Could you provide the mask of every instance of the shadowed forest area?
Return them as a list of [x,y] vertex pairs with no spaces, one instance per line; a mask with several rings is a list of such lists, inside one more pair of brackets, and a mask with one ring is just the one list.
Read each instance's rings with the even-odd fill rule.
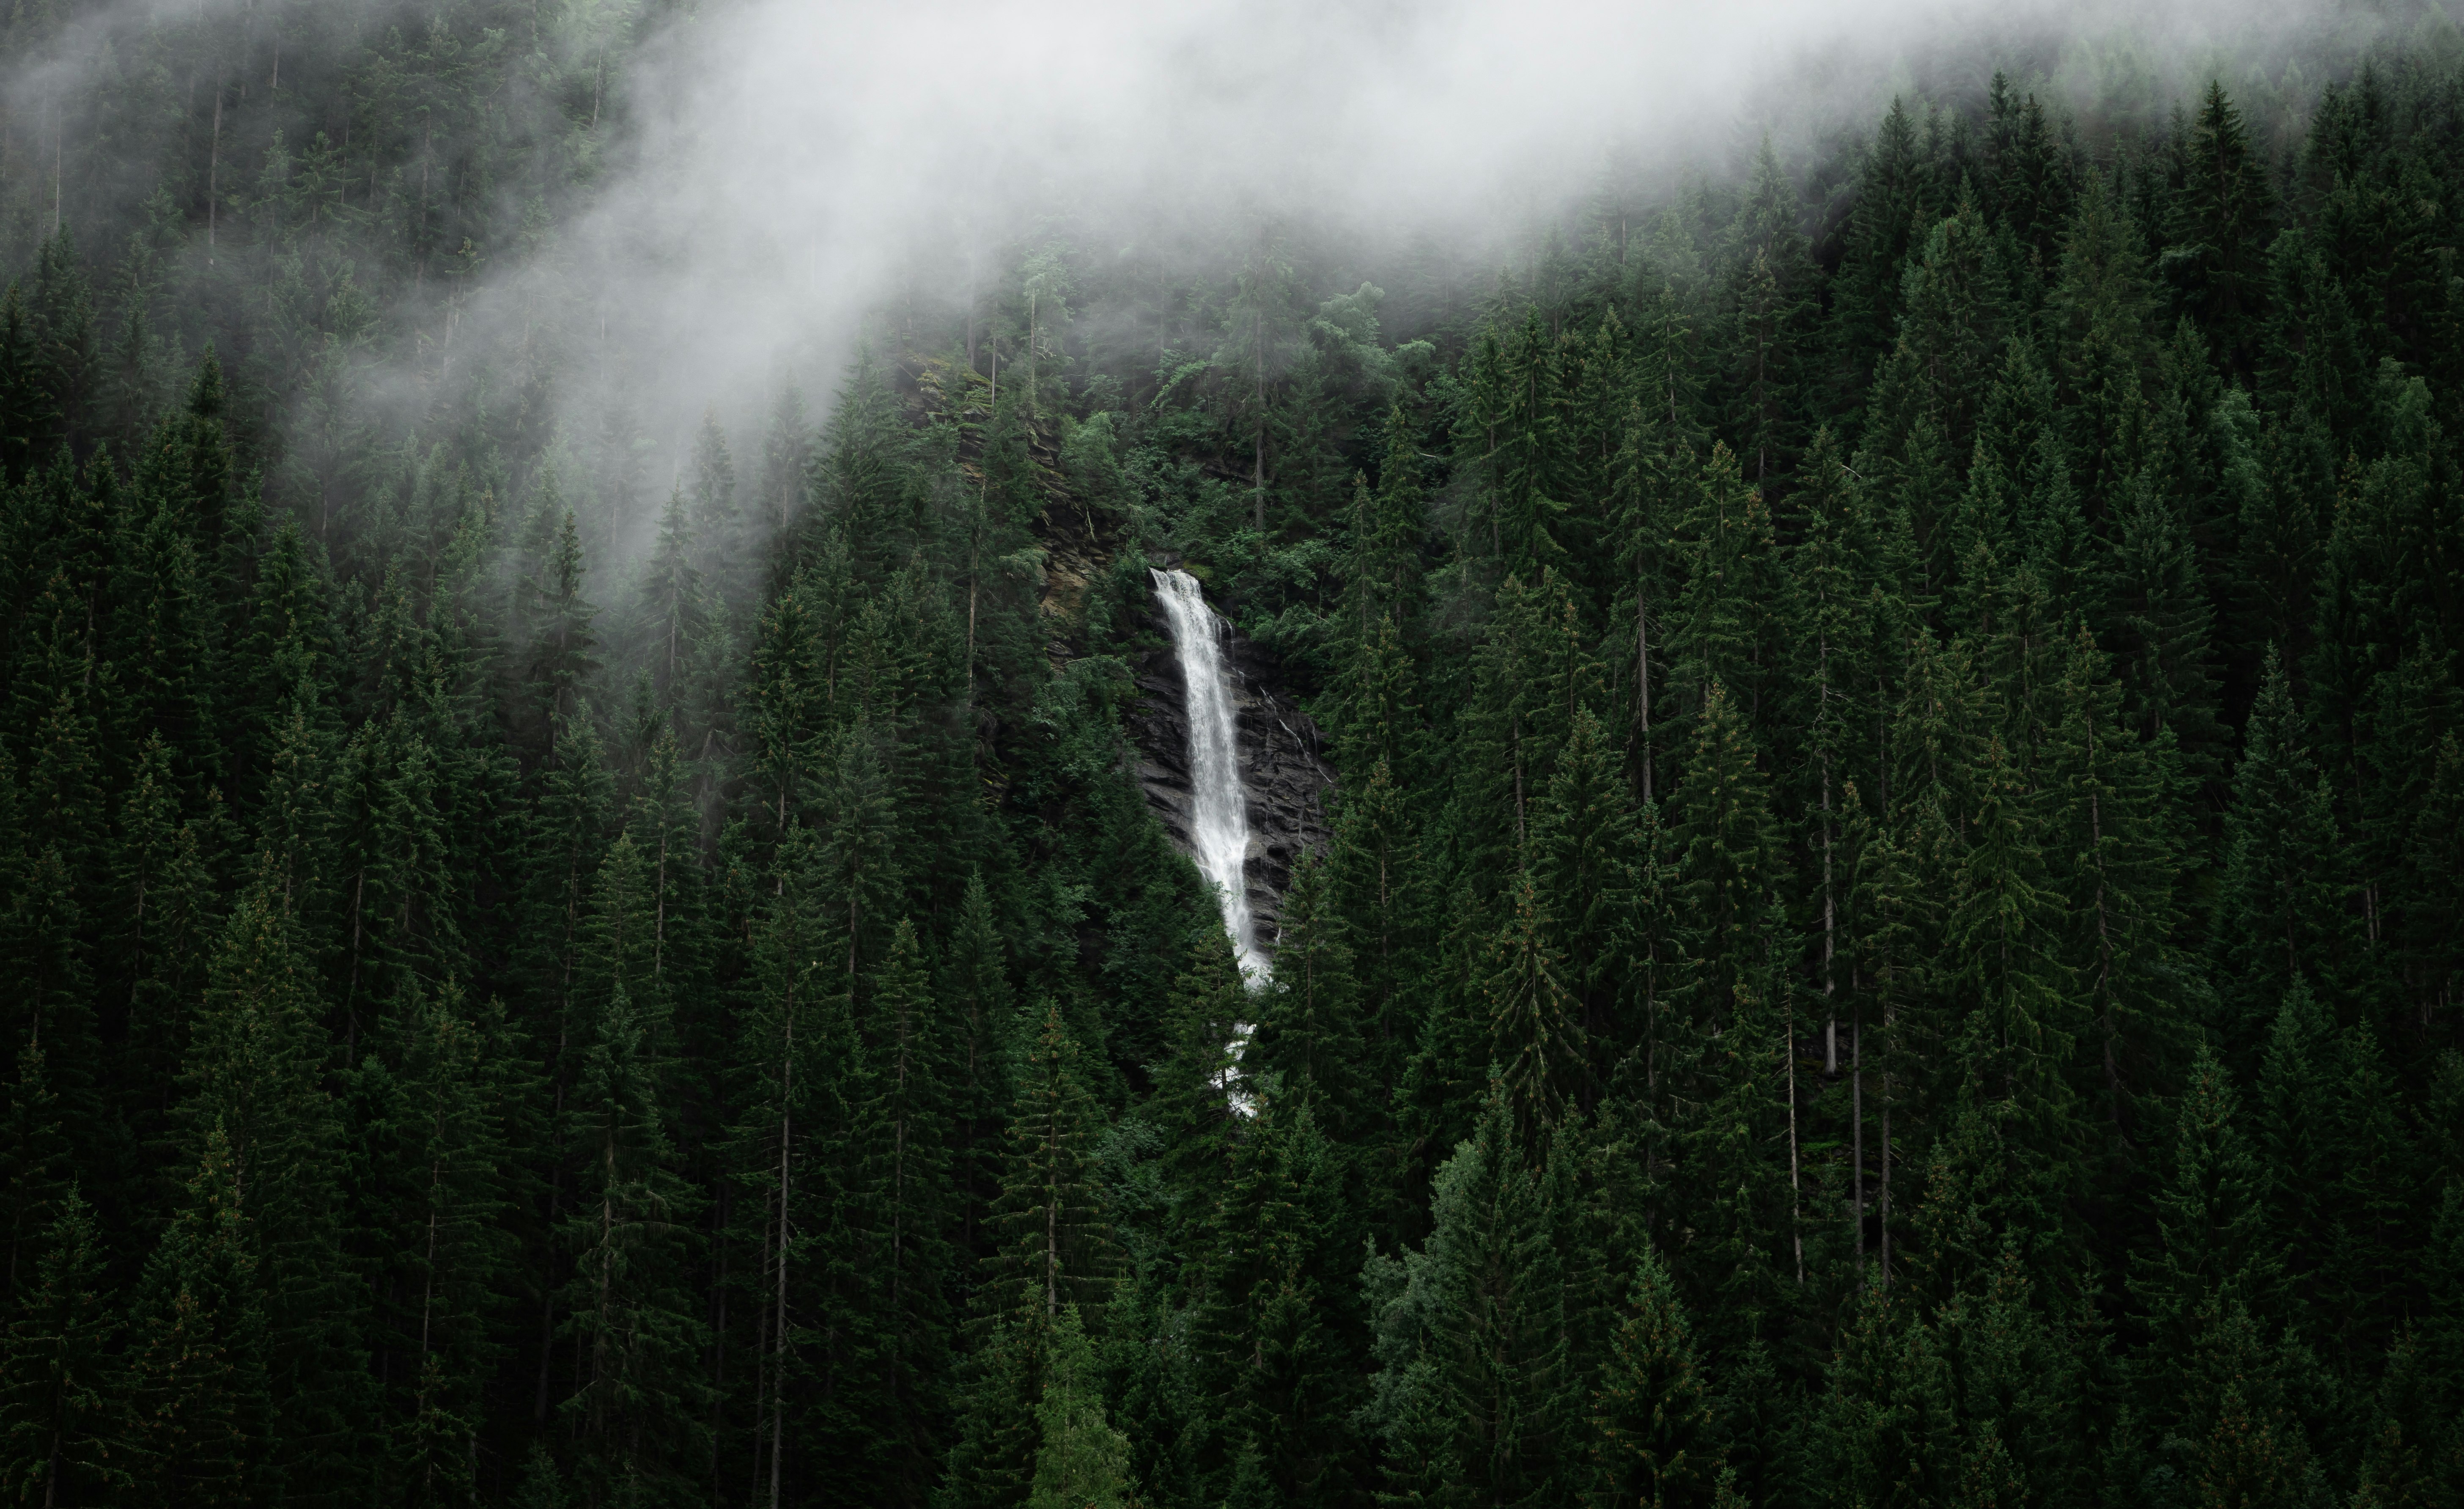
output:
[[[90,35],[76,87],[12,90],[0,141],[0,963],[1,1494],[20,1504],[1255,1506],[2464,1509],[2464,48],[2450,26],[2169,91],[2095,49],[1965,59],[1839,130],[1679,174],[1607,144],[1591,192],[1507,235],[1373,248],[1287,218],[1134,242],[1060,210],[1002,241],[932,249],[970,279],[877,300],[844,368],[767,376],[759,412],[635,382],[581,215],[631,159],[637,55],[686,6],[218,4],[76,31],[113,7],[19,0],[4,32],[14,60]],[[1148,807],[1130,716],[1165,637],[1149,566],[1184,567],[1323,734],[1330,836],[1276,899],[1271,981],[1243,982],[1209,887]]]

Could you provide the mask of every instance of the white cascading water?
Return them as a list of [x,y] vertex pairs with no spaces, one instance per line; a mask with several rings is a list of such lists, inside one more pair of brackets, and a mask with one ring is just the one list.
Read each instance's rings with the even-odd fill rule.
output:
[[1151,571],[1171,628],[1184,681],[1193,805],[1189,835],[1199,868],[1217,888],[1225,927],[1244,976],[1255,986],[1266,981],[1271,965],[1258,946],[1246,891],[1245,868],[1249,840],[1245,792],[1241,775],[1234,706],[1222,652],[1224,625],[1205,603],[1199,583],[1184,570]]

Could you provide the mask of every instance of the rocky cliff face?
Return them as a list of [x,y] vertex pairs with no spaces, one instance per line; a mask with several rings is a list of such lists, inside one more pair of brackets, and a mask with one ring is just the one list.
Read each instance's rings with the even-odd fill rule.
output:
[[[1276,670],[1268,658],[1236,632],[1226,648],[1226,658],[1237,674],[1234,691],[1243,783],[1247,795],[1250,848],[1245,867],[1248,894],[1262,947],[1271,953],[1277,939],[1282,895],[1302,854],[1324,846],[1331,834],[1323,796],[1334,778],[1321,757],[1317,728],[1308,718],[1271,694]],[[1133,667],[1141,698],[1129,716],[1130,728],[1142,753],[1136,772],[1149,805],[1177,844],[1188,850],[1191,799],[1185,689],[1178,660],[1160,612],[1150,607],[1147,623],[1165,642]]]
[[[1271,691],[1281,680],[1271,658],[1236,633],[1226,648],[1226,658],[1238,675],[1235,698],[1250,839],[1245,874],[1260,946],[1271,953],[1278,935],[1280,899],[1302,854],[1324,847],[1331,835],[1323,795],[1333,783],[1314,723]],[[1128,544],[1119,520],[1087,512],[1069,496],[1059,477],[1057,435],[1039,430],[1029,443],[1051,498],[1033,526],[1045,554],[1041,600],[1048,657],[1056,670],[1086,651],[1078,631],[1087,590]],[[1127,721],[1139,752],[1136,772],[1151,809],[1184,853],[1190,851],[1191,794],[1185,690],[1168,625],[1151,595],[1138,623],[1158,646],[1132,666],[1141,695]],[[909,408],[919,418],[945,404],[946,364],[925,359],[910,382]],[[971,443],[961,449],[961,473],[973,478],[976,454]],[[1154,561],[1159,567],[1179,565],[1168,552]]]

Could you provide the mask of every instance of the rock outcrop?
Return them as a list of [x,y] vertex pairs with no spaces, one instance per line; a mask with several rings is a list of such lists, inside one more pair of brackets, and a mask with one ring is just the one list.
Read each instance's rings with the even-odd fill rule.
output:
[[[1251,845],[1244,874],[1260,946],[1271,951],[1277,938],[1281,897],[1302,854],[1324,847],[1331,835],[1323,796],[1333,782],[1313,722],[1270,689],[1282,684],[1273,659],[1236,633],[1226,647],[1226,659],[1238,675],[1235,700]],[[1048,423],[1029,431],[1028,450],[1048,498],[1033,527],[1045,556],[1040,606],[1048,659],[1056,671],[1087,651],[1080,634],[1087,592],[1129,543],[1123,521],[1088,511],[1071,498],[1061,477],[1059,431]],[[1132,666],[1141,697],[1129,715],[1129,729],[1137,746],[1136,772],[1150,807],[1184,853],[1190,851],[1191,792],[1185,691],[1168,626],[1151,595],[1139,622],[1155,647]],[[969,486],[979,482],[980,424],[989,417],[990,389],[983,378],[938,357],[911,353],[898,366],[898,380],[909,416],[918,424],[944,412],[977,423],[960,441],[958,466]],[[1156,566],[1180,564],[1167,555]]]

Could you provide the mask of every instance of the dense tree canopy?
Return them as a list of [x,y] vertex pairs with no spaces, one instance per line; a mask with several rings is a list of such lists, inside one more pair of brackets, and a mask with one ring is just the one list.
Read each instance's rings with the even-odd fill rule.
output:
[[[25,1503],[1090,1505],[2459,1505],[2464,1471],[2464,70],[2431,44],[2247,109],[2227,88],[2085,121],[2043,81],[1901,102],[1848,145],[1648,193],[1614,172],[1489,281],[1269,226],[1159,266],[1055,217],[960,306],[883,315],[824,404],[783,383],[762,414],[574,412],[573,309],[459,372],[450,331],[483,264],[550,256],[620,131],[637,8],[465,3],[389,29],[297,3],[159,17],[45,133],[13,115],[0,164],[0,1487]],[[1325,734],[1330,837],[1288,877],[1269,983],[1243,982],[1208,890],[1141,795],[1129,717],[1161,636],[1147,564],[1183,563]],[[55,176],[69,129],[143,186],[123,194]],[[19,5],[9,46],[46,46],[77,8]]]

